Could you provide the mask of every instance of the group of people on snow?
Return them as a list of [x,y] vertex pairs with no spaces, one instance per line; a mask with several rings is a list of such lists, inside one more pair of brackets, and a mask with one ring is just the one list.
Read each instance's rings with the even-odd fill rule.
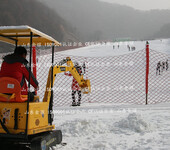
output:
[[[136,47],[134,46],[127,45],[128,50],[131,51],[135,51],[136,49]],[[119,50],[120,45],[118,43],[117,47]],[[113,45],[113,49],[115,49],[115,45]]]
[[127,45],[128,50],[131,51],[135,51],[136,49],[136,47],[135,46],[131,46]]
[[165,69],[167,71],[169,67],[168,60],[168,59],[165,61],[161,61],[163,62],[159,61],[157,64],[156,69],[156,75],[161,75],[161,71],[162,73]]
[[[117,47],[119,50],[120,45],[118,43]],[[115,45],[113,45],[113,49],[115,49]]]

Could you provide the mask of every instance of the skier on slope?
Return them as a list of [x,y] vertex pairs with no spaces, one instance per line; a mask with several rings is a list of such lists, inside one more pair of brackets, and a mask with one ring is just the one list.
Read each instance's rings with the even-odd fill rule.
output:
[[130,51],[130,49],[131,49],[129,45],[127,45],[128,50]]
[[165,63],[166,65],[166,71],[167,71],[169,67],[168,60],[168,58]]
[[160,76],[161,66],[162,66],[160,60],[157,64],[156,71],[156,76],[158,73],[158,71]]
[[[72,106],[80,106],[81,102],[81,89],[78,83],[75,78],[73,78],[72,83],[72,88],[71,86],[72,90]],[[74,65],[79,74],[83,73],[82,72],[82,70],[81,65],[80,67],[78,62],[74,62]],[[75,95],[77,91],[78,95],[78,101],[76,104]],[[70,73],[63,73],[68,76],[72,76],[72,74]]]
[[115,47],[113,44],[113,49],[114,51]]
[[165,69],[165,62],[163,60],[162,65],[162,73]]

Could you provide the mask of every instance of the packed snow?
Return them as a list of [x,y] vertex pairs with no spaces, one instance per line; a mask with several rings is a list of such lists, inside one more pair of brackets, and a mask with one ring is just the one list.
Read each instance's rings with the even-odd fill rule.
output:
[[[108,105],[104,104],[84,104],[80,107],[72,108],[68,107],[62,108],[55,110],[55,123],[58,129],[61,129],[63,133],[63,142],[67,142],[66,146],[60,149],[67,150],[129,150],[156,150],[161,149],[168,150],[170,147],[170,125],[170,104],[165,104],[142,106],[137,105],[117,104],[112,104]],[[57,145],[57,149],[61,148]]]
[[[68,144],[64,146],[58,144],[55,149],[70,150],[170,150],[170,103],[166,103],[147,105],[118,104],[114,103],[110,104],[84,103],[79,107],[69,107],[71,106],[55,108],[54,112],[55,116],[55,124],[57,129],[61,129],[63,134],[63,142]],[[121,55],[129,53],[133,53],[140,50],[145,48],[146,41],[134,41],[136,42],[112,43],[92,45],[85,47],[58,53],[63,54],[78,56],[89,56],[93,57],[110,56]],[[149,41],[150,44],[150,48],[165,53],[170,53],[170,41],[168,38],[163,40],[159,40]],[[126,45],[135,46],[136,50],[134,51],[129,51]],[[113,50],[113,45],[115,46]]]

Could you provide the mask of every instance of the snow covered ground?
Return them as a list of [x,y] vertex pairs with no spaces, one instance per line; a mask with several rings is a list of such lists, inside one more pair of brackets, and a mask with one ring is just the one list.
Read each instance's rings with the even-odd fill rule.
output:
[[55,111],[55,123],[57,127],[62,130],[63,134],[63,142],[67,143],[66,147],[57,146],[57,149],[68,150],[169,150],[170,148],[170,104],[164,104],[144,106],[135,105],[119,104],[112,104],[108,105],[104,104],[84,104],[83,106],[74,108],[67,107],[59,109]]
[[[151,105],[142,105],[114,104],[116,103],[109,104],[85,103],[81,105],[83,106],[72,108],[74,107],[63,107],[55,108],[55,119],[54,123],[55,123],[57,129],[61,129],[63,133],[63,142],[68,143],[64,147],[60,145],[57,146],[56,149],[69,150],[170,150],[170,103],[166,103]],[[134,51],[129,52],[127,48],[127,43],[121,43],[119,48],[117,47],[118,43],[108,43],[107,45],[92,45],[88,47],[80,48],[76,50],[70,50],[59,53],[64,54],[78,56],[89,56],[93,57],[110,56],[120,55],[128,53],[133,53]],[[156,40],[154,41],[150,41],[150,48],[159,51],[166,53],[170,53],[170,40]],[[134,42],[128,43],[131,46],[135,46],[137,51],[145,48],[145,42],[139,42],[138,41]],[[112,48],[113,44],[115,45],[115,49]]]

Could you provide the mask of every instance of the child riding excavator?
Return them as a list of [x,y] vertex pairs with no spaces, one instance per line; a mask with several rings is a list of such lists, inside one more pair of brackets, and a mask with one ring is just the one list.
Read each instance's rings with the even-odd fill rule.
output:
[[[88,94],[91,90],[90,84],[90,80],[84,80],[83,76],[78,73],[73,63],[69,57],[63,60],[62,61],[68,65],[64,66],[62,64],[58,65],[54,65],[54,47],[61,45],[56,40],[49,36],[35,29],[28,26],[6,26],[4,27],[0,27],[0,41],[15,45],[30,45],[29,68],[28,94],[29,95],[21,95],[21,87],[20,83],[16,79],[9,77],[1,77],[0,80],[0,150],[12,150],[16,149],[27,150],[48,150],[57,144],[61,144],[62,140],[62,134],[61,130],[55,130],[55,126],[53,123],[53,94],[54,96],[53,88],[55,79],[57,74],[69,71],[72,75],[77,81],[81,89],[84,94]],[[30,93],[29,91],[30,87],[32,55],[32,45],[47,45],[52,44],[52,64],[49,70],[48,78],[47,80],[46,89],[43,100],[39,102],[35,101],[37,99],[39,99],[39,96],[34,96],[34,101],[30,101]]]

